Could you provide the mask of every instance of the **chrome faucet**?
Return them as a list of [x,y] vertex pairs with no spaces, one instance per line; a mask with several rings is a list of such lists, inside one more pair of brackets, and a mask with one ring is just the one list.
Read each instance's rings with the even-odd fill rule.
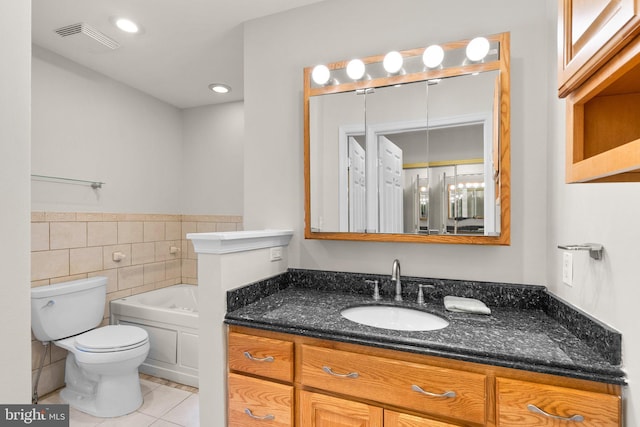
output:
[[400,263],[398,259],[394,259],[392,267],[391,280],[396,282],[396,292],[394,300],[397,301],[402,301],[401,276],[401,272]]

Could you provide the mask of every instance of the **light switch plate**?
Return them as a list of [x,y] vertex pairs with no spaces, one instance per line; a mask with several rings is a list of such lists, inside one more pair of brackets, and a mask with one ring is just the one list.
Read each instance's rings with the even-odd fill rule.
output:
[[563,252],[562,275],[562,279],[565,284],[569,286],[573,286],[573,265],[572,254],[568,252]]
[[273,261],[271,262],[282,260],[282,247],[272,247],[270,250],[270,261]]

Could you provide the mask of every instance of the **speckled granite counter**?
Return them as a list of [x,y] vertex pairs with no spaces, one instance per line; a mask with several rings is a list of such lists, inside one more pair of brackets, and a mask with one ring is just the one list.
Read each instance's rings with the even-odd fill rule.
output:
[[[226,323],[306,336],[457,359],[474,362],[616,384],[625,384],[624,374],[621,369],[621,337],[619,333],[558,299],[541,286],[486,283],[407,277],[402,279],[405,302],[399,303],[393,301],[393,286],[388,276],[297,270],[290,270],[285,274],[228,292]],[[343,318],[340,313],[344,308],[364,304],[379,304],[400,305],[416,308],[442,316],[450,322],[449,326],[441,330],[419,332],[387,330],[359,324]],[[447,312],[444,308],[442,300],[445,294],[477,298],[485,302],[492,310],[491,316]],[[417,283],[431,284],[436,288],[427,292],[425,306],[416,304]],[[380,281],[383,300],[376,303],[371,297],[371,285],[364,283],[367,279]]]

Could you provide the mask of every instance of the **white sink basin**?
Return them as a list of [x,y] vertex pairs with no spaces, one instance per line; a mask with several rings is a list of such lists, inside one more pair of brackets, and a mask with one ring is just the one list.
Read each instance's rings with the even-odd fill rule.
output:
[[414,331],[426,331],[442,329],[449,325],[448,321],[436,315],[410,308],[390,306],[372,305],[370,306],[360,306],[348,308],[341,311],[341,315],[351,321],[362,324],[379,328],[395,330]]

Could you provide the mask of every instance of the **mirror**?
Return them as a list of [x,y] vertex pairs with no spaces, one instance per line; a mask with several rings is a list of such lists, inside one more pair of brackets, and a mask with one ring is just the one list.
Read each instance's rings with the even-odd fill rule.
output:
[[347,76],[344,62],[331,64],[326,68],[332,75],[323,83],[313,82],[313,67],[305,68],[305,237],[319,239],[484,244],[509,244],[509,101],[508,32],[486,38],[490,44],[486,58],[472,61],[465,55],[469,40],[442,45],[445,61],[431,69],[422,62],[423,48],[400,52],[405,61],[399,72],[391,73],[382,69],[383,56],[362,59],[366,69],[363,77],[354,80]]

